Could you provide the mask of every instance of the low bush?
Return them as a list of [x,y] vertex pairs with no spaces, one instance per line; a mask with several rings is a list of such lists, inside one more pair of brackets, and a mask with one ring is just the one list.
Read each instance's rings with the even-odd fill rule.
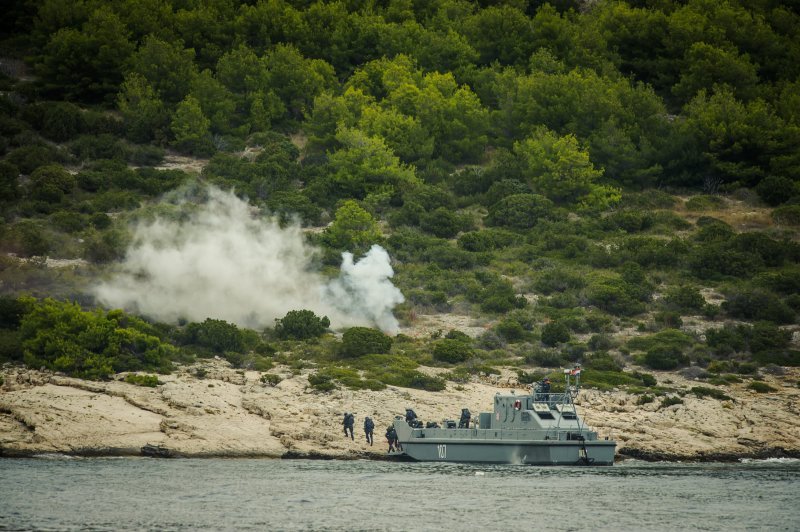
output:
[[570,332],[566,325],[560,322],[551,322],[546,324],[542,327],[541,338],[542,343],[547,346],[552,347],[570,340]]
[[720,390],[713,388],[703,387],[692,387],[689,392],[695,394],[699,398],[703,398],[708,397],[719,400],[724,401],[732,400],[733,399]]
[[703,211],[720,209],[725,207],[725,201],[721,196],[707,195],[701,195],[690,198],[685,204],[685,208],[690,211]]
[[260,380],[261,383],[271,386],[275,386],[280,383],[283,379],[280,375],[276,374],[265,373],[261,375]]
[[659,408],[667,408],[667,407],[684,403],[682,399],[678,397],[664,397],[661,402]]
[[342,339],[341,355],[345,357],[358,357],[369,354],[379,354],[388,353],[392,344],[392,339],[388,336],[379,330],[365,327],[353,327],[344,331]]
[[657,346],[648,350],[643,358],[643,363],[650,368],[660,370],[672,370],[682,366],[688,365],[690,361],[688,356],[683,353],[681,349],[673,346]]
[[319,317],[312,311],[308,310],[291,310],[283,318],[276,320],[275,327],[275,331],[278,337],[282,339],[286,339],[303,340],[320,336],[325,333],[330,325],[330,321],[327,316]]
[[786,205],[774,209],[772,212],[772,218],[775,223],[785,225],[796,226],[800,225],[800,205]]
[[753,381],[746,387],[749,389],[754,391],[758,393],[769,393],[777,391],[777,389],[764,382],[760,381]]
[[652,395],[646,394],[642,394],[637,400],[635,404],[640,406],[651,403],[655,401],[655,397]]
[[438,361],[453,364],[457,364],[466,361],[475,354],[470,344],[461,340],[445,339],[435,341],[432,351],[433,358]]
[[125,378],[125,382],[127,383],[145,387],[155,387],[161,384],[158,379],[157,375],[148,375],[128,374]]

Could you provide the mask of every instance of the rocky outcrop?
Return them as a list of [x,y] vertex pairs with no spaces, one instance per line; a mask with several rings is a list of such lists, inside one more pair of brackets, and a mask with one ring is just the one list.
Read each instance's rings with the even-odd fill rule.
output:
[[[353,459],[386,457],[382,431],[410,405],[425,420],[455,419],[463,406],[477,413],[490,407],[498,385],[487,381],[448,386],[447,391],[436,393],[392,387],[379,392],[343,390],[322,394],[310,391],[306,375],[285,375],[277,385],[262,384],[259,373],[230,369],[224,361],[212,361],[204,369],[205,378],[197,378],[193,367],[160,378],[161,384],[154,388],[140,387],[120,381],[90,382],[42,372],[7,367],[3,371],[4,383],[0,390],[0,456],[20,456],[54,452],[81,455],[141,455],[157,457],[198,456]],[[800,370],[788,369],[783,375],[765,375],[764,380],[779,391],[759,395],[742,382],[721,388],[730,400],[697,397],[688,391],[699,384],[676,374],[656,374],[660,384],[683,402],[663,407],[660,398],[640,405],[639,396],[617,391],[582,390],[577,403],[585,421],[603,435],[617,440],[619,455],[650,460],[728,460],[783,456],[800,457]],[[368,446],[359,425],[367,415],[376,421],[376,445]],[[356,413],[356,439],[345,438],[341,423],[343,412]]]

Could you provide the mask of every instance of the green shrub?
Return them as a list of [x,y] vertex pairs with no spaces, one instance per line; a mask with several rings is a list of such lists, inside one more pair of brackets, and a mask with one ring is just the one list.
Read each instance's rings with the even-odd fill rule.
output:
[[570,332],[566,325],[560,322],[551,322],[544,325],[542,329],[541,338],[542,343],[547,346],[553,347],[559,344],[569,341],[570,337]]
[[643,385],[647,387],[652,387],[657,385],[657,379],[652,375],[647,373],[643,373],[636,371],[631,373],[632,376],[641,380]]
[[16,166],[6,161],[0,161],[0,201],[13,201],[19,198],[20,194],[19,181],[19,177],[20,171]]
[[479,252],[487,252],[513,245],[520,241],[520,236],[512,232],[499,229],[487,229],[483,230],[467,232],[458,237],[458,246],[466,251]]
[[474,353],[470,344],[459,340],[443,339],[435,342],[432,351],[432,355],[434,359],[443,362],[455,364],[463,362],[472,357]]
[[602,351],[610,349],[613,347],[613,343],[611,339],[608,335],[602,334],[595,334],[591,336],[588,342],[588,347],[593,351]]
[[445,389],[447,383],[441,378],[428,376],[416,370],[417,363],[403,356],[384,355],[369,355],[347,362],[354,367],[363,370],[367,378],[389,385],[433,391],[440,391]]
[[535,194],[515,194],[502,199],[490,207],[486,221],[488,225],[508,227],[515,229],[529,229],[533,227],[542,219],[552,217],[554,207],[553,202],[543,196]]
[[684,354],[679,347],[667,346],[656,346],[647,351],[643,359],[644,364],[652,369],[663,370],[672,370],[689,364],[689,357]]
[[266,384],[270,386],[275,386],[282,381],[282,377],[277,374],[272,374],[266,373],[261,375],[260,380],[263,384]]
[[155,387],[161,384],[158,379],[157,375],[146,375],[128,374],[125,378],[125,382],[139,386],[148,387]]
[[210,349],[213,353],[222,354],[228,352],[240,353],[246,348],[245,341],[246,335],[237,325],[218,319],[207,318],[203,323],[191,323],[186,326],[184,341],[187,344],[192,344],[204,347]]
[[526,364],[544,367],[560,367],[564,365],[565,361],[561,353],[553,350],[535,350],[534,352],[526,356],[525,359]]
[[85,312],[76,304],[64,303],[49,299],[37,302],[28,298],[27,303],[31,309],[22,319],[20,329],[23,342],[24,362],[30,367],[43,367],[77,377],[91,379],[106,379],[114,372],[129,371],[146,371],[169,372],[172,366],[171,361],[180,354],[172,345],[164,343],[158,337],[153,335],[154,329],[140,319],[125,314],[121,311],[104,311]]
[[85,228],[88,224],[87,216],[77,212],[69,211],[58,211],[49,216],[49,220],[54,227],[62,231],[69,233],[75,233],[80,231]]
[[772,212],[772,218],[775,223],[785,225],[796,226],[800,225],[800,205],[786,205],[774,209]]
[[522,325],[516,319],[510,318],[506,318],[496,325],[495,330],[507,341],[511,343],[518,342],[525,338],[526,332]]
[[585,358],[584,361],[584,365],[586,368],[600,371],[607,371],[618,372],[622,371],[622,367],[610,354],[603,352],[599,352]]
[[131,148],[128,155],[128,161],[132,164],[138,166],[154,166],[159,164],[163,161],[165,154],[165,150],[161,147],[149,145],[136,145]]
[[20,331],[0,328],[0,364],[7,362],[21,362],[23,359],[23,352],[22,339]]
[[691,387],[690,392],[694,394],[700,398],[710,397],[719,400],[725,401],[733,399],[720,390],[712,388],[704,387]]
[[685,208],[690,211],[699,211],[714,210],[724,208],[725,202],[723,198],[719,196],[707,195],[700,195],[690,198],[685,204]]
[[675,405],[682,404],[684,403],[683,400],[678,397],[664,397],[661,402],[659,408],[664,408]]
[[652,395],[646,394],[642,394],[637,400],[635,404],[640,406],[643,405],[654,402],[656,398]]
[[24,315],[29,310],[25,300],[6,296],[0,296],[0,329],[11,329],[13,330],[18,328]]
[[794,310],[772,293],[761,289],[742,288],[737,291],[727,294],[727,300],[720,306],[731,318],[741,318],[749,320],[758,320],[769,321],[780,324],[790,324],[794,322],[795,316]]
[[321,372],[309,375],[308,379],[309,383],[314,390],[322,392],[330,391],[336,389],[337,387],[332,376]]
[[759,182],[755,189],[759,197],[766,203],[771,206],[776,206],[785,202],[790,198],[800,193],[800,188],[792,179],[781,176],[768,176]]
[[651,213],[638,210],[623,210],[616,212],[604,219],[604,225],[609,228],[615,228],[620,229],[628,233],[632,233],[646,230],[653,226],[653,217]]
[[128,159],[128,151],[124,143],[115,136],[107,134],[97,136],[91,135],[82,135],[70,143],[70,150],[78,161],[102,159],[125,161]]
[[537,278],[533,285],[536,290],[545,294],[550,294],[554,292],[563,292],[569,290],[574,290],[582,288],[586,286],[585,276],[578,272],[574,272],[563,268],[553,268],[542,272]]
[[581,372],[581,382],[582,386],[604,390],[608,390],[620,386],[636,386],[641,384],[640,380],[625,372],[611,371],[604,371],[592,369],[586,369]]
[[667,328],[676,329],[681,327],[683,323],[680,313],[673,311],[661,311],[654,314],[653,320],[656,325],[662,328]]
[[694,311],[701,310],[705,304],[705,300],[700,292],[696,287],[683,285],[682,286],[672,287],[667,290],[664,296],[665,303],[676,310],[683,310]]
[[363,327],[352,327],[343,333],[341,353],[343,357],[358,357],[369,354],[379,354],[388,353],[392,344],[392,339],[379,330]]
[[58,165],[48,165],[39,167],[31,174],[28,186],[28,193],[31,198],[51,203],[59,203],[65,194],[71,192],[76,185],[76,178],[62,167]]
[[6,160],[11,164],[18,168],[21,173],[27,175],[31,174],[37,168],[55,163],[62,162],[65,158],[54,148],[48,146],[38,145],[26,145],[12,151],[7,155]]
[[321,319],[309,310],[291,310],[283,318],[276,320],[275,331],[279,338],[286,339],[303,340],[320,336],[325,333],[330,325],[330,320],[324,315]]
[[659,347],[663,346],[676,348],[680,350],[686,349],[694,343],[694,339],[689,335],[678,330],[672,329],[666,329],[654,334],[632,338],[626,343],[631,350],[646,351],[655,347]]
[[753,381],[746,387],[749,389],[754,391],[758,393],[769,393],[773,392],[778,391],[777,389],[764,382],[758,381]]
[[461,231],[469,228],[471,222],[467,218],[454,212],[450,209],[443,207],[439,207],[432,211],[423,213],[420,217],[420,227],[427,232],[441,238],[452,238]]

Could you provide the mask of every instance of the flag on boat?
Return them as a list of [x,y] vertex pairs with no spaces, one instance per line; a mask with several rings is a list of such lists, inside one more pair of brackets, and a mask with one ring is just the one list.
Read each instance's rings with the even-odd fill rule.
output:
[[579,367],[572,369],[570,372],[571,375],[575,376],[580,374],[581,372],[581,368]]

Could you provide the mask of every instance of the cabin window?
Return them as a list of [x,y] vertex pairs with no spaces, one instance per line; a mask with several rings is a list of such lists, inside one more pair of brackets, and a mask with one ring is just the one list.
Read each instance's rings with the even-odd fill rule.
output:
[[522,412],[521,417],[522,422],[530,422],[531,420],[531,416],[530,412],[524,411],[526,412]]
[[568,420],[572,420],[577,419],[575,412],[565,411],[563,412],[562,413],[562,418]]
[[535,411],[535,412],[540,419],[547,419],[551,420],[555,418],[554,417],[549,411],[545,412]]

